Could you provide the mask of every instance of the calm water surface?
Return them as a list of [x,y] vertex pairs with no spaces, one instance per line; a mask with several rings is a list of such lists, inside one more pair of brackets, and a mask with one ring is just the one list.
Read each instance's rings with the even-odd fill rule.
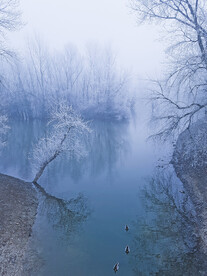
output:
[[[88,153],[87,157],[80,161],[72,160],[66,156],[56,159],[47,169],[39,182],[45,189],[50,196],[39,193],[40,202],[30,244],[30,262],[37,268],[33,271],[28,264],[29,275],[50,276],[107,276],[114,275],[113,266],[117,261],[121,264],[117,275],[129,276],[134,275],[202,275],[202,263],[197,255],[196,244],[196,239],[193,235],[195,220],[194,212],[189,212],[191,205],[187,195],[179,192],[183,189],[181,184],[170,167],[165,165],[165,161],[158,161],[159,158],[168,155],[162,147],[155,149],[155,145],[146,142],[146,132],[139,120],[132,120],[131,123],[92,122],[91,126],[93,130],[92,134],[84,140]],[[38,138],[46,134],[45,123],[38,121],[27,122],[13,121],[11,125],[8,144],[1,154],[0,171],[27,180],[33,180],[34,170],[31,160],[31,148]],[[126,244],[131,248],[130,254],[126,255],[124,251]],[[126,223],[131,229],[126,233],[124,229]],[[187,218],[182,215],[183,209],[188,212]],[[156,168],[157,164],[163,166],[164,168]]]

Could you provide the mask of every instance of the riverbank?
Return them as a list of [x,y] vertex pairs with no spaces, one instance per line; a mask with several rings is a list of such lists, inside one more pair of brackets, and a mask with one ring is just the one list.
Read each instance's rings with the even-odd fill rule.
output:
[[197,218],[198,223],[197,228],[197,235],[199,239],[199,247],[205,255],[207,252],[207,123],[204,121],[197,121],[190,129],[183,132],[179,137],[177,141],[172,160],[172,163],[175,169],[177,175],[181,180],[195,207]]
[[0,246],[0,275],[11,276],[18,276],[22,275],[24,263],[28,242],[32,232],[32,227],[34,223],[37,211],[38,202],[37,198],[37,194],[31,183],[25,182],[16,178],[1,174],[0,175]]

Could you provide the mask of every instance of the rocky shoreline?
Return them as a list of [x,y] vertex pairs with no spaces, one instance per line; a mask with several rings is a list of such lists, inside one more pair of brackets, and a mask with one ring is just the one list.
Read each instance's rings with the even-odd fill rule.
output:
[[24,267],[24,262],[26,257],[26,253],[28,244],[32,231],[32,227],[34,223],[37,212],[38,202],[37,193],[32,184],[10,176],[0,174],[0,275],[4,276],[18,276],[23,275]]

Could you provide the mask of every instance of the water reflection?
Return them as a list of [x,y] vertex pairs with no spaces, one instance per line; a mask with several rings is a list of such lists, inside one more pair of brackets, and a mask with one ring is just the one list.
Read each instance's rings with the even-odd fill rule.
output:
[[[112,181],[116,174],[116,167],[119,161],[120,162],[122,158],[126,157],[126,154],[130,152],[129,135],[129,123],[116,123],[101,121],[95,121],[91,123],[92,133],[88,136],[83,137],[83,145],[84,143],[87,150],[87,155],[85,159],[79,160],[72,159],[68,160],[66,155],[62,158],[52,164],[51,165],[47,172],[48,173],[47,178],[51,180],[51,174],[57,178],[53,179],[54,182],[58,181],[58,177],[65,174],[65,171],[67,171],[73,181],[77,182],[87,177],[93,178],[94,177],[99,177],[104,174],[107,175],[109,181]],[[46,181],[46,176],[45,177],[44,182]]]
[[[24,275],[33,276],[74,275],[79,276],[98,275],[103,276],[114,275],[113,266],[116,262],[120,263],[119,275],[125,276],[140,275],[171,275],[175,276],[192,275],[205,275],[203,256],[200,250],[197,226],[197,217],[192,204],[187,194],[173,172],[162,163],[158,165],[160,170],[152,177],[155,155],[152,149],[144,142],[142,126],[129,124],[104,122],[92,122],[93,133],[88,137],[83,137],[88,153],[86,159],[79,161],[69,159],[65,156],[54,161],[41,178],[40,184],[52,195],[41,193],[39,209],[30,244],[30,253],[25,267],[29,266]],[[37,121],[31,122],[15,122],[12,126],[7,147],[2,152],[0,167],[0,171],[28,180],[32,179],[31,171],[32,167],[29,155],[32,145],[38,138],[46,134],[45,122]],[[41,265],[41,270],[35,271],[31,269],[30,262],[38,269]],[[127,256],[124,251],[127,244],[131,250]],[[129,224],[129,232],[124,231],[124,224]],[[90,203],[94,212],[90,212],[86,198]],[[149,175],[149,179],[142,178]],[[78,195],[80,191],[84,195]],[[128,223],[133,220],[133,224]]]
[[[83,137],[84,143],[88,154],[85,159],[78,161],[70,158],[70,161],[67,155],[57,159],[49,167],[41,183],[44,183],[52,180],[52,182],[57,183],[59,177],[67,173],[74,182],[80,181],[82,179],[86,176],[93,177],[106,174],[110,180],[116,171],[116,166],[120,159],[126,157],[126,153],[130,153],[129,132],[130,125],[127,123],[115,123],[107,121],[93,121],[91,123],[92,133],[88,136]],[[34,172],[31,153],[33,145],[39,138],[47,135],[47,125],[45,121],[36,120],[30,121],[22,121],[14,120],[10,122],[11,129],[9,133],[7,147],[4,148],[1,155],[0,166],[0,170],[5,173],[27,180],[32,180]]]
[[205,275],[205,256],[199,251],[199,237],[197,237],[197,221],[195,212],[188,196],[177,183],[175,175],[170,172],[162,171],[158,171],[155,176],[148,182],[149,184],[143,190],[142,198],[146,213],[144,218],[138,220],[133,223],[133,247],[131,251],[131,257],[130,261],[133,267],[134,275],[166,275],[170,276],[197,275]]
[[[35,224],[33,228],[33,233],[28,246],[27,259],[25,260],[24,271],[24,275],[32,276],[41,275],[52,275],[58,271],[57,266],[57,258],[55,255],[55,251],[52,250],[53,246],[58,251],[58,246],[62,246],[62,253],[64,252],[63,248],[67,249],[75,238],[81,229],[83,224],[87,219],[90,214],[90,211],[87,204],[87,199],[81,194],[76,198],[68,200],[63,200],[50,195],[39,186],[39,205],[37,217]],[[68,253],[58,257],[67,258]],[[61,265],[64,266],[64,261],[61,259]],[[67,262],[65,262],[65,268],[67,268]],[[50,269],[54,272],[49,272],[48,269]],[[59,271],[64,271],[63,267]],[[54,263],[54,258],[56,259]],[[66,249],[65,253],[67,253]]]
[[33,177],[32,173],[31,158],[30,160],[31,154],[31,150],[34,144],[38,139],[44,135],[45,131],[46,122],[37,120],[30,121],[13,120],[9,122],[10,128],[8,135],[8,139],[6,147],[2,151],[0,158],[0,170],[3,172],[29,181]]
[[39,216],[45,216],[54,229],[57,230],[61,239],[66,239],[71,238],[71,235],[78,232],[81,223],[85,221],[90,213],[87,204],[87,199],[80,193],[76,198],[68,200],[64,200],[48,194],[45,192],[43,192],[39,209]]

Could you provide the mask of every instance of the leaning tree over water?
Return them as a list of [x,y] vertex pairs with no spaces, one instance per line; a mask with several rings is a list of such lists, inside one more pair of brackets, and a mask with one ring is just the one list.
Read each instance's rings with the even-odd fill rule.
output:
[[51,130],[49,135],[45,138],[40,139],[36,146],[34,147],[33,154],[35,165],[36,163],[37,172],[33,181],[35,184],[39,179],[48,165],[59,156],[65,152],[67,152],[78,159],[84,156],[85,152],[81,142],[81,136],[85,133],[90,132],[90,129],[85,121],[74,111],[72,107],[64,103],[60,103],[51,114],[51,119],[49,123]]

